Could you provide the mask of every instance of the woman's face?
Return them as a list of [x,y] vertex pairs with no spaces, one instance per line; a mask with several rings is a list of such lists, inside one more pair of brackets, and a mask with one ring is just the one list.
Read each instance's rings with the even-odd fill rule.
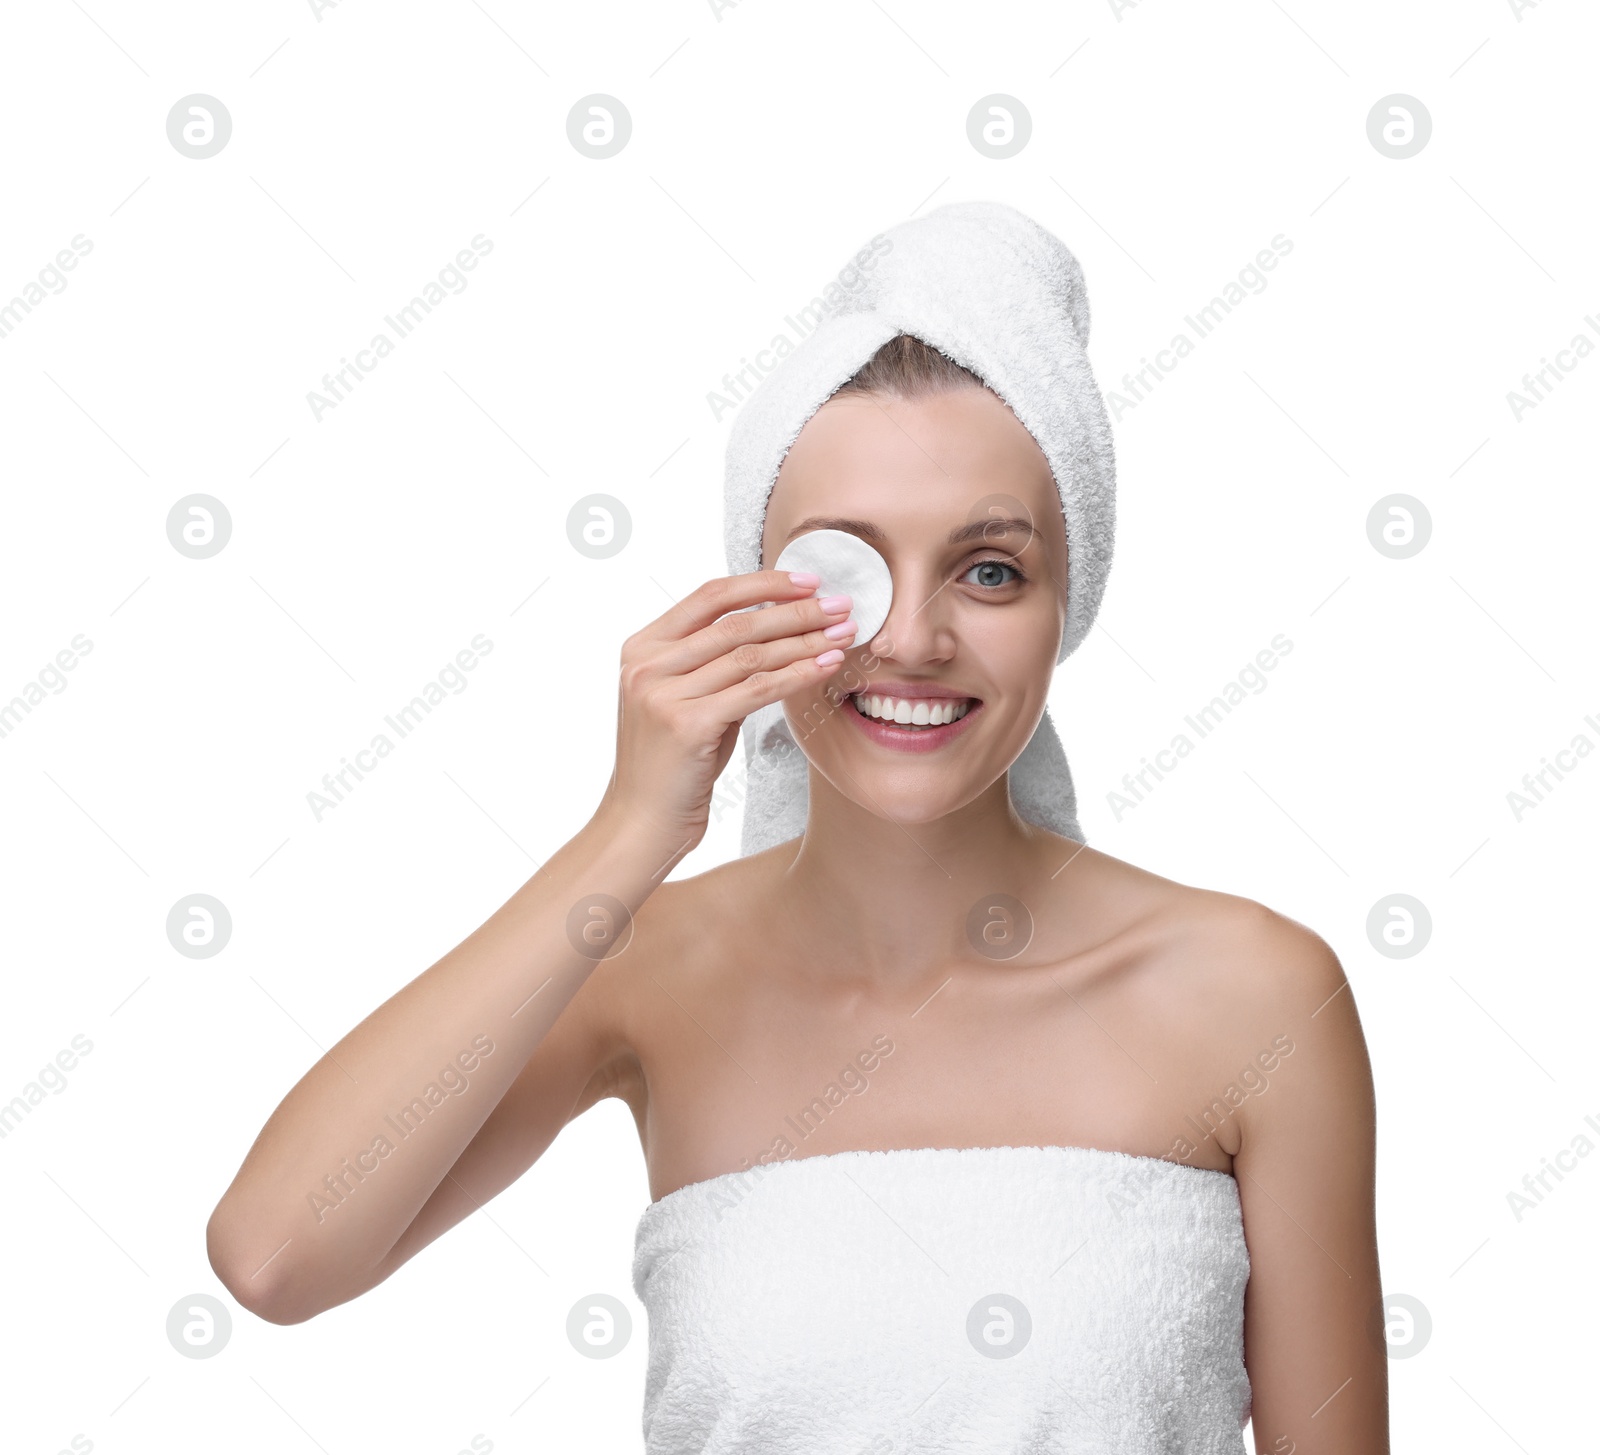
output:
[[[994,783],[1021,754],[1043,713],[1064,627],[1068,554],[1060,501],[1048,463],[1031,434],[992,391],[974,386],[912,400],[848,393],[834,396],[808,420],[785,458],[769,501],[763,536],[763,567],[770,567],[790,538],[824,526],[861,535],[886,559],[893,577],[893,603],[887,620],[872,641],[857,641],[823,687],[785,699],[786,716],[813,767],[842,794],[881,817],[904,823],[933,821],[965,805]],[[857,700],[886,694],[916,704],[920,692],[937,706],[951,692],[968,705],[964,719],[926,735],[870,724],[858,715]]]

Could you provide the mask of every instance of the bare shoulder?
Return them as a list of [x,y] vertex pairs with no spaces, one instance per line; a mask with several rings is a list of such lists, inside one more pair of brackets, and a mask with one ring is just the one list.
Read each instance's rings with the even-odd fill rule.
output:
[[1322,936],[1301,922],[1245,896],[1183,883],[1097,851],[1083,850],[1093,861],[1085,866],[1097,898],[1113,906],[1120,932],[1136,940],[1143,959],[1154,968],[1179,977],[1214,1002],[1221,1013],[1254,1017],[1308,1016],[1335,994],[1349,994],[1338,956]]
[[1343,1147],[1343,1164],[1357,1180],[1368,1175],[1375,1105],[1371,1067],[1352,990],[1334,948],[1312,928],[1249,897],[1174,881],[1104,854],[1082,855],[1084,895],[1107,907],[1126,977],[1123,989],[1141,1024],[1156,1028],[1168,1077],[1215,1108],[1219,1146],[1236,1158],[1235,1172],[1293,1160],[1296,1146]]
[[1348,993],[1348,985],[1337,955],[1323,937],[1306,925],[1255,900],[1227,892],[1183,886],[1182,902],[1175,919],[1193,953],[1201,959],[1218,987],[1265,1015],[1309,1017],[1336,994]]
[[726,945],[743,941],[738,927],[759,916],[774,873],[794,857],[795,842],[659,885],[634,914],[624,947],[601,961],[585,990],[592,991],[588,1012],[597,1034],[607,1047],[608,1091],[631,1102],[637,1115],[643,1108],[642,1066],[663,1026],[677,1023],[661,1014],[663,998],[695,996],[726,969]]
[[621,987],[646,975],[692,975],[697,967],[712,968],[718,949],[742,923],[760,918],[771,891],[774,876],[793,858],[798,840],[760,853],[729,861],[688,877],[662,882],[634,915],[631,937],[625,950],[608,960],[614,982]]

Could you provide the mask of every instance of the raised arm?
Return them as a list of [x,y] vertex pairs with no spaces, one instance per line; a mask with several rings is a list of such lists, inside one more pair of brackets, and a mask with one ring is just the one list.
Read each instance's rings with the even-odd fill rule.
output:
[[274,1323],[301,1322],[366,1290],[523,1172],[576,1112],[604,1092],[609,1047],[604,1016],[561,1017],[649,895],[705,832],[713,788],[751,711],[818,684],[843,655],[822,629],[843,612],[824,610],[814,593],[817,580],[766,570],[711,580],[624,643],[619,674],[616,767],[593,819],[476,931],[377,1008],[307,1071],[269,1118],[207,1223],[207,1249],[214,1271],[241,1304]]
[[[605,808],[468,938],[378,1007],[307,1071],[269,1118],[207,1223],[207,1251],[214,1270],[240,1304],[273,1323],[296,1323],[356,1296],[522,1173],[575,1111],[607,1054],[591,1018],[558,1020],[594,972],[617,922],[612,903],[639,907],[671,866],[654,844]],[[479,1134],[515,1083],[518,1090],[480,1140]]]

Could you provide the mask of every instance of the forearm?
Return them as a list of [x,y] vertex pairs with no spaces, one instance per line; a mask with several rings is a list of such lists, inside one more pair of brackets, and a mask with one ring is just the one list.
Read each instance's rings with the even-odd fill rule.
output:
[[206,1233],[212,1264],[240,1302],[257,1309],[317,1306],[320,1292],[357,1279],[384,1259],[444,1178],[604,954],[676,860],[608,804],[478,929],[371,1013],[307,1071],[270,1116],[213,1214]]

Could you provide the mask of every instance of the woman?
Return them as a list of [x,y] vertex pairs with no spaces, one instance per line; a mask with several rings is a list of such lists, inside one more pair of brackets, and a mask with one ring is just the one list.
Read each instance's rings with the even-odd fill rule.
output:
[[[357,1026],[292,1089],[259,1136],[207,1228],[212,1265],[239,1301],[272,1322],[297,1323],[371,1288],[522,1174],[571,1120],[603,1097],[623,1098],[637,1119],[653,1201],[640,1220],[633,1277],[651,1316],[645,1427],[649,1450],[1239,1451],[1248,1415],[1258,1452],[1386,1452],[1386,1363],[1373,1218],[1373,1083],[1352,995],[1333,952],[1313,932],[1250,901],[1173,882],[1085,846],[1045,704],[1054,665],[1087,631],[1109,556],[1109,509],[1097,519],[1079,492],[1110,457],[1086,417],[1082,276],[1060,243],[1007,207],[960,203],[894,230],[881,271],[744,405],[729,452],[729,558],[759,546],[759,568],[709,581],[622,646],[616,768],[591,820],[486,923]],[[893,606],[871,642],[857,642],[848,602],[771,567],[788,541],[824,528],[867,539],[893,574]],[[747,724],[752,823],[804,825],[708,873],[662,882],[699,840],[742,724]],[[372,1135],[379,1109],[412,1103],[427,1136]],[[1078,419],[1059,438],[1045,414],[1076,386]],[[451,1096],[416,1096],[452,1067]],[[989,293],[963,293],[976,275],[1008,278]],[[841,386],[839,361],[870,350]]]

